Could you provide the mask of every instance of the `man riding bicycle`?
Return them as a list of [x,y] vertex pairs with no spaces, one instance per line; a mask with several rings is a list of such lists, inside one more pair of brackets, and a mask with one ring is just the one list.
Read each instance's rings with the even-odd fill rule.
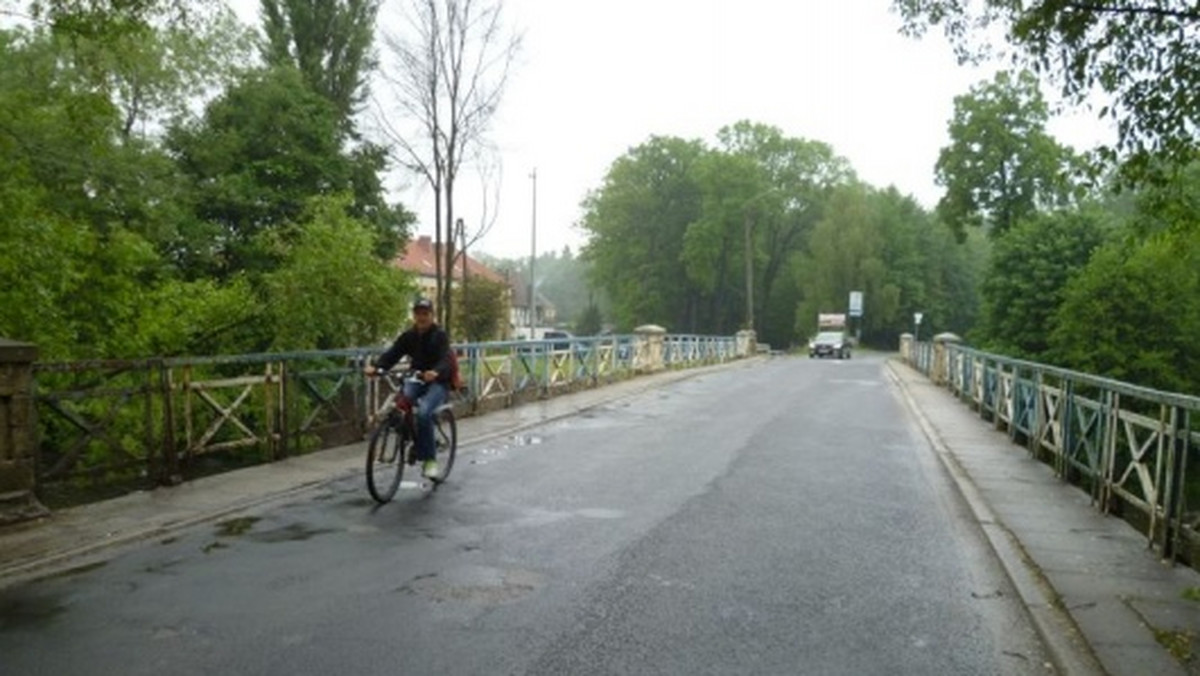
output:
[[451,371],[449,354],[450,346],[448,334],[434,322],[432,301],[420,297],[412,306],[413,326],[399,335],[391,346],[376,360],[375,364],[364,367],[364,375],[373,376],[392,367],[404,356],[409,356],[412,370],[421,382],[405,381],[403,396],[416,403],[415,410],[417,425],[417,434],[415,442],[416,458],[422,462],[422,475],[433,480],[439,477],[434,436],[434,414],[447,400]]

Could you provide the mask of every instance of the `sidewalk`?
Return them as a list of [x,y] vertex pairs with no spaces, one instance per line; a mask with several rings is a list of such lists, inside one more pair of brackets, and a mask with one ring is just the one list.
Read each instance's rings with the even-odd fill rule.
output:
[[[299,499],[306,493],[328,482],[350,476],[362,476],[365,446],[362,442],[195,480],[173,487],[141,492],[101,502],[56,511],[49,517],[0,529],[0,588],[88,566],[116,556],[122,549],[199,524],[216,521],[247,510]],[[669,383],[720,370],[744,368],[761,362],[761,357],[719,365],[645,375],[599,387],[459,420],[459,447],[516,434],[523,429],[568,416]]]
[[1051,468],[1031,458],[1024,448],[1014,444],[950,392],[931,383],[925,376],[894,359],[886,367],[941,461],[954,478],[1063,672],[1070,674],[1146,675],[1200,674],[1200,614],[1200,602],[1185,599],[1184,592],[1200,593],[1200,573],[1182,565],[1172,567],[1160,561],[1143,535],[1122,520],[1100,514],[1084,491],[1055,479]]

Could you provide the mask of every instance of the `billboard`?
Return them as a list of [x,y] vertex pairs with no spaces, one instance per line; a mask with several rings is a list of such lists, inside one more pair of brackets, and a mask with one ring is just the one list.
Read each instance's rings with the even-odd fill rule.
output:
[[818,313],[818,329],[841,329],[845,327],[846,323],[846,315],[838,313]]

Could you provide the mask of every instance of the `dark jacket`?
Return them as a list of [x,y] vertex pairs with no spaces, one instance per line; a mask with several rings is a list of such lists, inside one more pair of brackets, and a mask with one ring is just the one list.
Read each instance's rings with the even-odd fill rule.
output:
[[409,356],[412,368],[419,371],[435,370],[438,374],[437,382],[448,383],[451,375],[449,356],[450,345],[448,335],[435,323],[424,333],[419,333],[414,326],[400,334],[389,348],[376,361],[377,368],[384,370],[390,369],[404,356]]

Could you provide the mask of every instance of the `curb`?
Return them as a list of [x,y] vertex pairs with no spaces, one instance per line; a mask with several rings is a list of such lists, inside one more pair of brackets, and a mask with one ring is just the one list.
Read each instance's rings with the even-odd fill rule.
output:
[[888,377],[899,392],[922,433],[974,516],[977,524],[1026,609],[1034,627],[1047,649],[1058,672],[1069,675],[1107,674],[1075,622],[1065,610],[1057,593],[1014,535],[980,495],[977,487],[913,398],[903,378],[897,375],[895,359],[885,361]]

